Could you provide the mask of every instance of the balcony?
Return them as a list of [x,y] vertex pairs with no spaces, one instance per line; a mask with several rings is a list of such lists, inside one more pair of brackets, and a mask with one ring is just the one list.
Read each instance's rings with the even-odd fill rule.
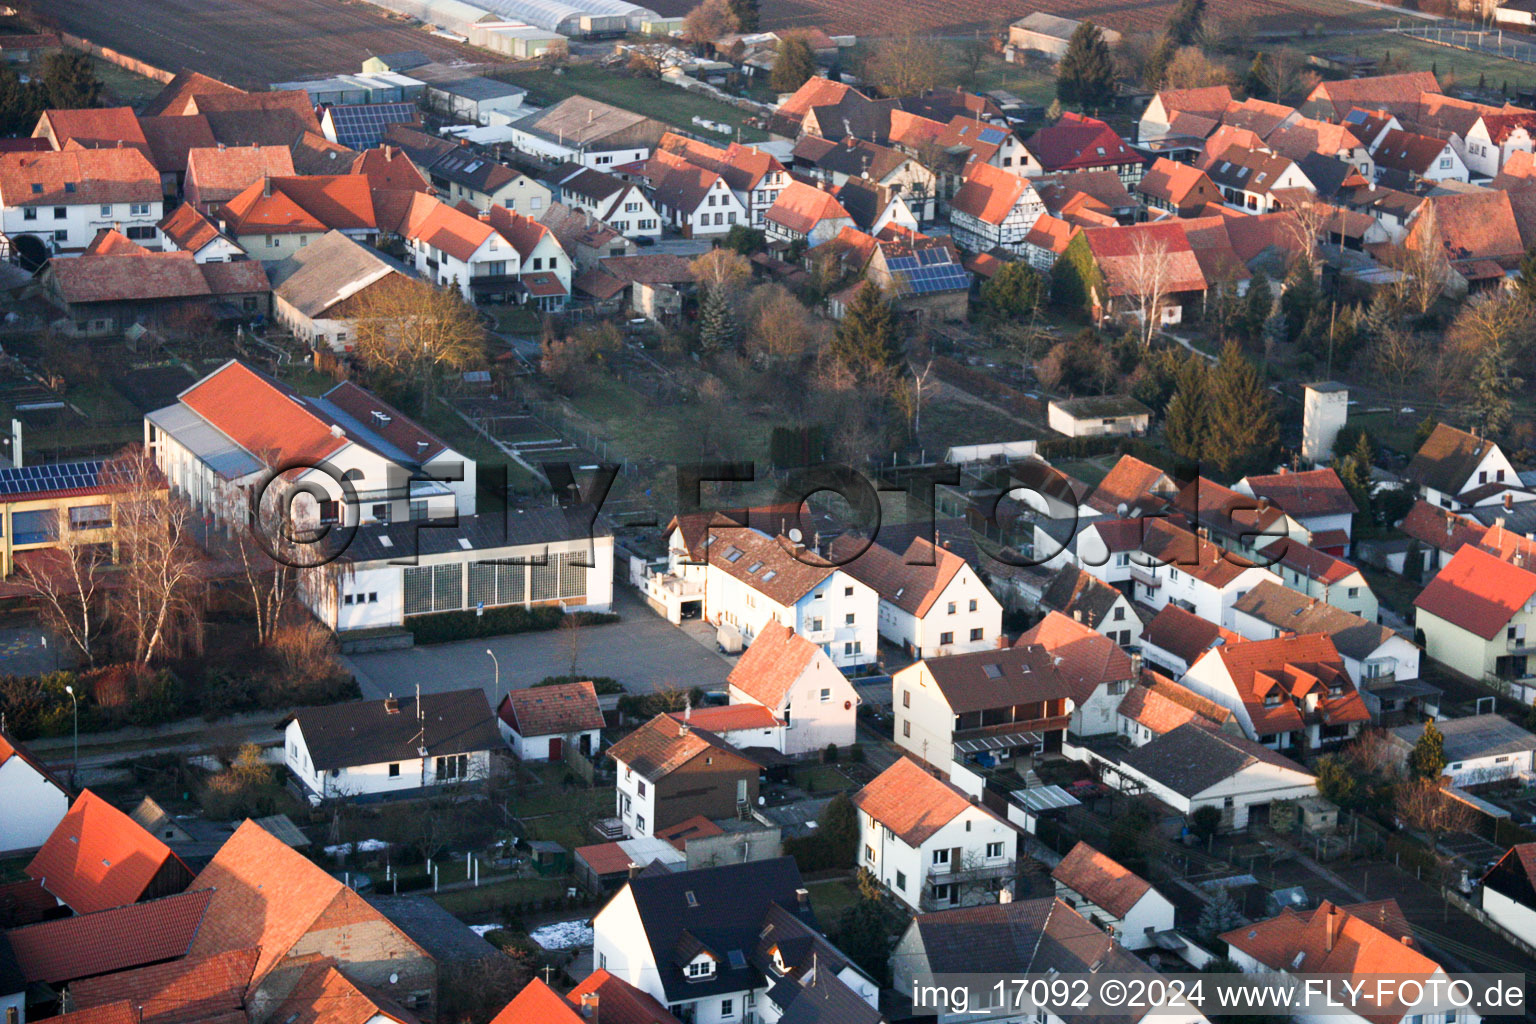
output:
[[1505,644],[1507,653],[1520,655],[1536,653],[1536,640],[1528,637],[1506,637]]
[[1155,569],[1134,564],[1130,565],[1130,578],[1142,584],[1150,589],[1160,588],[1163,580],[1155,574]]

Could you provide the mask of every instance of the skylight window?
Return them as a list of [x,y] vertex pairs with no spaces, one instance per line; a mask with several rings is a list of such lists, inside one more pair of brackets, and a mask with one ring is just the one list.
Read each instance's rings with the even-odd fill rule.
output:
[[747,572],[750,574],[754,574],[762,568],[763,562],[760,560],[749,565]]
[[691,908],[696,908],[699,906],[694,890],[687,890],[685,893],[685,898],[687,905]]
[[744,552],[739,549],[733,547],[728,549],[724,557],[727,562],[733,564],[738,561],[743,556]]
[[765,583],[770,581],[777,576],[777,570],[768,570],[763,576],[761,581]]
[[1000,665],[993,663],[989,663],[983,666],[986,677],[990,679],[997,679],[1002,677],[1003,673]]
[[728,952],[728,961],[733,969],[742,969],[747,965],[742,951],[738,949],[733,949]]

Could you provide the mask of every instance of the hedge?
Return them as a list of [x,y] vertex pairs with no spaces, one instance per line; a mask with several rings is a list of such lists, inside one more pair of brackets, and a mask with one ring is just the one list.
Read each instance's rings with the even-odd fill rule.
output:
[[405,624],[417,644],[432,644],[486,637],[556,629],[568,618],[576,625],[583,626],[604,624],[619,621],[617,614],[586,612],[565,613],[561,607],[552,605],[529,608],[517,605],[485,609],[482,615],[473,610],[436,613],[408,617]]

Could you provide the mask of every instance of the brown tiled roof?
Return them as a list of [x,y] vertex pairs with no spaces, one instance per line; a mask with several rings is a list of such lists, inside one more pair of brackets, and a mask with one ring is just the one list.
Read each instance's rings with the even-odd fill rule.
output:
[[744,768],[755,765],[745,755],[709,732],[680,723],[665,714],[660,714],[608,748],[607,756],[654,783],[703,755],[722,757]]
[[501,205],[495,205],[489,210],[488,221],[497,231],[519,254],[523,260],[529,259],[537,245],[547,237],[554,238],[554,233],[537,219],[512,211]]
[[212,93],[241,94],[244,90],[197,72],[181,71],[161,90],[145,109],[144,116],[176,116],[194,113],[191,108],[196,95]]
[[874,589],[882,599],[915,616],[923,617],[965,564],[965,560],[921,537],[914,538],[904,553],[900,555],[878,544],[850,534],[843,534],[834,541],[829,551],[830,558],[841,563],[845,572]]
[[1219,641],[1226,643],[1241,641],[1240,636],[1187,610],[1170,603],[1157,612],[1147,624],[1143,634],[1144,641],[1164,650],[1190,664]]
[[1490,441],[1444,423],[1438,423],[1416,453],[1404,474],[1410,482],[1453,495],[1460,493],[1494,444]]
[[739,689],[761,705],[775,711],[781,706],[790,687],[810,666],[821,649],[773,618],[765,624],[729,674],[727,683]]
[[774,204],[765,215],[767,219],[790,230],[807,234],[824,220],[851,219],[848,213],[831,194],[806,183],[794,181],[779,193]]
[[1102,120],[1068,111],[1058,121],[1039,130],[1024,143],[1046,171],[1143,163],[1143,158],[1133,150]]
[[[1304,722],[1320,721],[1331,726],[1366,721],[1370,717],[1330,637],[1320,632],[1222,645],[1209,657],[1219,657],[1259,736],[1301,728]],[[1308,694],[1317,694],[1316,712],[1306,712],[1303,701]],[[1278,705],[1267,701],[1278,696]]]
[[848,85],[815,75],[807,81],[777,108],[775,116],[797,122],[813,107],[835,103],[848,93],[856,91]]
[[655,836],[668,842],[681,851],[685,851],[687,840],[697,838],[704,838],[724,834],[724,829],[714,822],[701,815],[696,815],[673,825],[655,830]]
[[1394,129],[1388,131],[1372,155],[1378,167],[1422,175],[1433,169],[1442,152],[1447,148],[1448,143],[1442,139]]
[[988,224],[1000,225],[1033,186],[1026,179],[985,163],[975,163],[970,167],[965,181],[950,202],[951,207]]
[[720,734],[743,730],[775,728],[784,724],[769,708],[757,703],[739,703],[694,709],[690,712],[672,712],[670,717],[679,722],[687,722],[694,727],[716,734]]
[[233,950],[204,957],[183,959],[75,982],[69,987],[73,1004],[82,1010],[124,1000],[143,1010],[140,1024],[190,1024],[218,1014],[243,1009],[246,990],[259,954],[257,949]]
[[428,461],[449,449],[449,445],[440,437],[371,392],[350,381],[344,381],[323,394],[323,398],[380,436],[420,464]]
[[83,791],[26,868],[27,875],[41,882],[47,890],[80,915],[140,901],[165,865],[176,865],[184,875],[191,875],[172,850],[121,812],[88,789]]
[[779,160],[764,150],[734,142],[724,149],[670,132],[662,137],[657,149],[674,152],[696,165],[721,175],[734,191],[749,191],[758,187],[765,177],[775,172],[784,172],[785,168]]
[[426,192],[432,190],[432,186],[403,151],[396,147],[386,145],[367,150],[355,156],[350,173],[364,175],[374,189],[417,191]]
[[1172,480],[1164,471],[1131,455],[1122,455],[1087,499],[1089,505],[1107,514],[1115,514],[1119,505],[1124,504],[1132,512],[1138,508],[1148,511],[1161,507],[1178,492]]
[[[582,995],[592,993],[598,996],[598,1011],[602,1024],[679,1024],[676,1018],[650,994],[612,975],[607,970],[599,969],[578,984],[566,997],[572,1005],[580,1006]],[[560,1019],[556,1018],[545,1018],[553,1024]]]
[[955,715],[1010,705],[1051,701],[1073,697],[1077,683],[1056,665],[1050,652],[1039,644],[1020,644],[1008,649],[988,650],[927,659],[923,663]]
[[[317,131],[305,131],[288,143],[296,174],[323,174],[344,173],[358,155],[355,151],[340,143],[327,139]],[[286,144],[279,137],[276,144]],[[233,117],[240,115],[230,114],[222,116]]]
[[1074,563],[1068,563],[1056,572],[1040,597],[1040,605],[1095,628],[1105,623],[1112,608],[1123,596],[1120,591],[1084,571]]
[[[1509,193],[1485,190],[1481,191],[1430,196],[1426,207],[1433,210],[1433,224],[1446,255],[1452,261],[1488,260],[1507,263],[1523,254],[1523,242]],[[1428,232],[1425,210],[1421,210],[1410,232],[1408,246],[1416,247],[1425,243],[1424,234]]]
[[1256,496],[1268,499],[1293,517],[1306,517],[1355,513],[1357,508],[1335,471],[1330,467],[1312,470],[1249,476],[1244,479]]
[[649,285],[662,284],[683,284],[692,283],[694,279],[688,260],[670,253],[654,253],[602,258],[601,267],[608,273],[622,281]]
[[102,975],[186,956],[211,904],[212,892],[206,887],[195,886],[187,892],[158,899],[38,923],[10,931],[6,936],[26,979],[55,985],[77,979]]
[[1154,734],[1159,735],[1169,732],[1185,724],[1193,723],[1214,728],[1217,724],[1205,718],[1189,707],[1156,690],[1144,685],[1137,685],[1128,690],[1117,707],[1117,713],[1144,726]]
[[135,147],[148,154],[148,144],[137,117],[130,107],[55,109],[44,111],[33,134],[38,136],[50,131],[56,149]]
[[1178,224],[1153,222],[1136,225],[1084,229],[1084,234],[1095,261],[1105,278],[1107,291],[1112,296],[1128,295],[1135,291],[1135,266],[1142,257],[1137,254],[1137,240],[1145,238],[1166,265],[1165,287],[1169,293],[1204,292],[1208,285],[1187,237]]
[[248,146],[226,147],[211,146],[191,150],[187,156],[187,183],[196,186],[201,201],[220,202],[234,198],[252,184],[266,177],[293,176],[295,171],[290,150],[283,146]]
[[417,1017],[377,991],[353,981],[340,972],[334,959],[312,955],[289,967],[298,972],[297,981],[282,1002],[272,1008],[271,1019],[286,1024],[370,1024],[380,1018],[402,1024],[420,1024]]
[[1368,621],[1343,609],[1285,586],[1277,581],[1266,580],[1257,585],[1235,604],[1234,608],[1285,632],[1300,633],[1319,633],[1328,635],[1341,653],[1357,660],[1363,660],[1396,635],[1389,627]]
[[256,985],[288,954],[323,914],[328,925],[338,928],[365,923],[393,930],[401,947],[415,945],[351,889],[249,819],[238,828],[193,882],[192,889],[214,889],[213,898],[187,955],[200,957],[235,949],[260,948],[260,955],[252,976]]
[[506,695],[498,709],[499,718],[516,732],[525,737],[562,734],[603,728],[604,720],[592,681],[577,682],[515,690]]
[[1132,678],[1132,665],[1129,656],[1112,640],[1087,625],[1057,611],[1050,611],[1042,621],[1021,635],[1015,646],[1039,645],[1055,659],[1056,668],[1072,685],[1072,698],[1080,706],[1086,702],[1100,684]]
[[49,1018],[57,1024],[137,1024],[137,1011],[130,1003],[123,1001],[96,1007],[71,1012]]
[[183,172],[187,169],[189,154],[195,148],[213,146],[216,140],[205,117],[194,115],[183,117],[143,117],[139,122],[148,144],[151,160],[162,173]]
[[1337,116],[1341,117],[1352,107],[1380,108],[1405,113],[1415,108],[1424,93],[1441,93],[1436,76],[1427,70],[1406,73],[1321,82],[1308,97],[1308,102],[1330,102]]
[[1210,182],[1203,171],[1188,164],[1179,163],[1159,157],[1147,170],[1135,188],[1141,194],[1166,201],[1178,206],[1183,204],[1190,194],[1201,186],[1202,180]]
[[1160,563],[1172,565],[1182,572],[1217,588],[1225,586],[1255,565],[1208,540],[1162,519],[1154,519],[1146,524],[1140,550]]
[[1511,619],[1536,593],[1536,572],[1509,563],[1471,544],[1462,546],[1413,602],[1417,609],[1458,626],[1486,640],[1494,639]]
[[58,152],[0,153],[0,202],[7,206],[15,206],[159,202],[164,198],[159,174],[143,153],[133,148],[111,149],[74,149]]
[[1124,919],[1153,886],[1112,858],[1080,840],[1051,872],[1051,877],[1116,918]]
[[288,110],[318,125],[314,108],[307,93],[301,90],[278,90],[252,93],[211,90],[195,92],[189,113],[207,113],[231,111],[274,110]]
[[1188,112],[1208,115],[1214,118],[1224,112],[1233,99],[1230,88],[1224,85],[1182,89],[1161,90],[1156,96],[1162,101],[1165,112],[1171,114],[1175,112]]
[[789,607],[837,571],[837,567],[810,550],[782,538],[773,537],[759,531],[748,529],[717,535],[707,547],[706,558],[711,566],[722,571],[778,604]]
[[400,233],[406,238],[419,240],[466,263],[485,241],[498,233],[489,223],[467,214],[429,195],[422,193],[412,193],[412,201]]
[[132,241],[116,229],[110,228],[101,228],[87,246],[83,255],[145,254],[150,251],[137,243]]
[[263,262],[256,260],[237,260],[221,262],[217,261],[200,264],[199,269],[207,283],[211,294],[215,296],[250,295],[268,292],[271,286]]
[[78,256],[74,259],[53,261],[46,272],[56,285],[59,296],[69,304],[120,301],[147,301],[209,296],[213,290],[191,252],[144,252]]
[[934,776],[904,755],[856,793],[852,799],[856,808],[887,828],[908,847],[918,847],[972,806],[990,815],[990,810],[972,803],[966,794],[950,783]]

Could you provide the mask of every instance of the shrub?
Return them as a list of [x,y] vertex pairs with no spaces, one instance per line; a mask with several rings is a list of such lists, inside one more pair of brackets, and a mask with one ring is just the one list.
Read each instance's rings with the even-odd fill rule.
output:
[[835,764],[838,760],[839,753],[836,743],[829,743],[823,753],[822,761],[826,764]]
[[[544,606],[529,608],[514,605],[487,609],[479,616],[474,610],[436,613],[409,617],[405,627],[410,630],[417,644],[432,644],[484,637],[556,629],[567,615],[559,606]],[[569,614],[581,625],[599,625],[618,621],[617,615],[607,613],[578,612]]]
[[849,760],[853,763],[863,763],[865,759],[865,751],[861,744],[855,743],[850,746],[848,752]]
[[597,694],[602,695],[622,694],[626,692],[622,684],[610,677],[596,677],[563,675],[547,676],[538,682],[533,684],[532,688],[552,686],[584,681],[588,681],[592,683]]
[[210,777],[200,795],[203,808],[209,818],[219,820],[234,818],[259,817],[276,813],[284,792],[272,768],[263,761],[260,748],[253,743],[242,746],[237,756],[226,770]]

